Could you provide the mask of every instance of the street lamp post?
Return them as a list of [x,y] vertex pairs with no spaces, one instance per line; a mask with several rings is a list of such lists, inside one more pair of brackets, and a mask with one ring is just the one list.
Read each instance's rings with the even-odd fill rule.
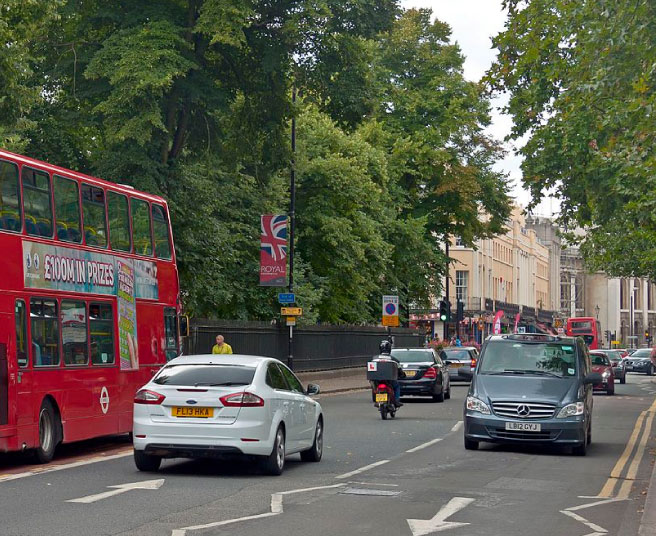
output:
[[595,309],[596,317],[597,321],[598,320],[600,308],[598,304],[597,304],[594,309]]

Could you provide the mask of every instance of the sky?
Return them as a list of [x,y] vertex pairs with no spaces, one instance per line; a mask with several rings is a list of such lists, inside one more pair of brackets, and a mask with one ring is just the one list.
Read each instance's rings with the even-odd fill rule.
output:
[[[464,74],[468,80],[478,81],[495,59],[497,51],[492,48],[491,38],[504,29],[506,15],[502,9],[502,0],[401,0],[402,8],[430,8],[438,19],[449,24],[452,29],[452,40],[458,43],[465,57]],[[521,185],[521,157],[514,155],[515,144],[506,143],[507,156],[497,164],[496,168],[509,174],[513,186],[511,194],[521,206],[526,206],[532,197]],[[495,138],[502,140],[511,131],[512,119],[498,110],[506,100],[503,96],[493,101],[492,125],[487,129]],[[550,216],[558,210],[558,201],[551,199],[546,199],[535,209],[534,214],[539,215]]]

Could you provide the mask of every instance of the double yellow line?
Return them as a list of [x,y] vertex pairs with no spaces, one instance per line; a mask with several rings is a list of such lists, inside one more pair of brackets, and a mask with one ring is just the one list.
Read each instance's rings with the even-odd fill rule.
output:
[[[609,477],[598,495],[600,497],[612,498],[616,485],[621,481],[621,485],[617,494],[617,498],[622,499],[627,499],[631,490],[632,485],[635,480],[638,470],[646,449],[646,444],[649,438],[656,410],[656,399],[648,409],[641,412],[634,426],[632,433],[626,446],[622,454],[615,465]],[[622,473],[633,453],[633,459],[624,477],[621,477]],[[642,429],[642,435],[639,434]],[[643,429],[643,422],[645,425]]]

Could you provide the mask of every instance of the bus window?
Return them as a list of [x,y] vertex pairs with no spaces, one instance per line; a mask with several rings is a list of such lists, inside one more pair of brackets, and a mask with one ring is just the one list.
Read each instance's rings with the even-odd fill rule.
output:
[[114,352],[113,309],[111,304],[107,303],[90,302],[89,307],[89,325],[91,356],[92,364],[97,365],[109,365],[114,363],[115,357]]
[[153,225],[153,229],[155,244],[155,253],[158,258],[167,259],[172,259],[168,220],[163,206],[154,203],[152,206]]
[[134,252],[139,255],[152,256],[153,251],[152,240],[150,214],[149,204],[145,201],[133,197],[131,201],[133,238],[134,248]]
[[108,212],[111,248],[114,250],[130,252],[131,248],[131,243],[129,217],[127,197],[123,195],[110,191],[107,194]]
[[26,306],[24,300],[16,300],[15,305],[15,317],[16,339],[16,344],[17,362],[18,366],[22,368],[27,367],[28,363],[27,340],[27,327]]
[[164,315],[165,337],[165,353],[167,362],[179,355],[178,346],[178,319],[175,308],[164,308]]
[[18,168],[15,164],[4,161],[0,161],[0,229],[11,231],[20,232],[22,228],[21,222],[20,205],[20,191],[18,177]]
[[76,301],[62,300],[61,305],[61,319],[62,347],[65,365],[88,365],[86,306],[84,301]]
[[56,220],[57,238],[64,241],[79,243],[81,242],[80,222],[80,211],[78,185],[76,181],[55,175],[54,177],[55,209]]
[[23,187],[25,224],[27,233],[31,235],[45,237],[52,237],[53,233],[51,197],[50,186],[50,176],[45,172],[23,166],[21,175]]
[[101,247],[107,247],[107,239],[105,215],[105,204],[104,191],[100,188],[85,184],[82,184],[82,203],[84,222],[84,231],[85,241],[87,245]]
[[50,299],[32,298],[30,301],[30,309],[32,344],[32,359],[34,367],[59,365],[60,360],[59,355],[59,326],[57,310],[57,301]]

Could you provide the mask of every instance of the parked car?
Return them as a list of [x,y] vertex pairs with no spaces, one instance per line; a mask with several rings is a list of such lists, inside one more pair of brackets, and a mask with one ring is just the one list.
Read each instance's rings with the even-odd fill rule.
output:
[[440,351],[439,355],[443,362],[447,365],[452,381],[469,381],[470,376],[464,376],[459,374],[460,370],[474,372],[479,356],[478,350],[474,347],[447,347]]
[[591,350],[590,355],[591,363],[593,372],[598,372],[601,376],[601,382],[594,384],[593,389],[606,391],[607,395],[611,396],[614,395],[614,381],[615,379],[612,364],[608,352],[600,350]]
[[590,442],[593,402],[593,385],[602,382],[600,374],[591,372],[590,357],[587,348],[582,339],[538,334],[491,335],[485,342],[477,369],[474,373],[464,407],[464,445],[466,449],[477,449],[480,442],[529,443],[570,446],[576,455],[585,455]]
[[415,395],[431,396],[435,402],[441,402],[451,397],[451,390],[449,373],[444,363],[434,350],[430,348],[396,348],[391,351],[392,357],[398,360],[406,377],[399,379],[401,396]]
[[654,374],[655,367],[651,359],[651,349],[645,348],[635,350],[629,357],[624,359],[626,372],[637,372],[644,373],[650,376]]
[[137,392],[134,399],[133,438],[135,465],[141,471],[154,471],[158,469],[163,458],[184,457],[188,458],[239,455],[258,456],[266,473],[277,475],[282,473],[287,455],[300,451],[301,460],[318,462],[322,458],[324,421],[321,405],[310,396],[319,394],[319,387],[311,383],[305,390],[295,374],[281,362],[272,358],[241,355],[192,355],[174,358]]
[[609,358],[611,362],[615,379],[620,381],[621,385],[626,383],[626,371],[624,363],[624,359],[623,351],[619,349],[601,349]]

